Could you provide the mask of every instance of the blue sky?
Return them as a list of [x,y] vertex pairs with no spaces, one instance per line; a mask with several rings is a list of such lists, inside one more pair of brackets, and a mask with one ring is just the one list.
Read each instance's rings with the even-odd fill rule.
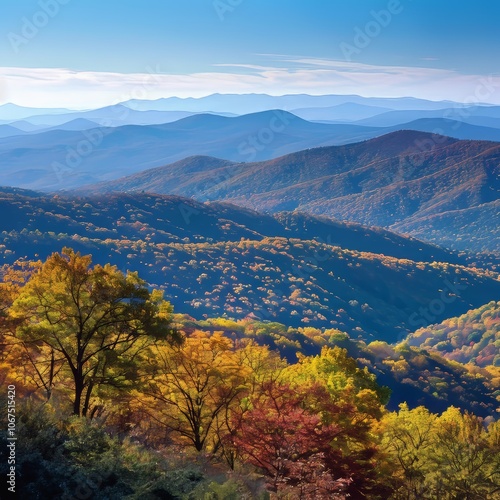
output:
[[357,93],[363,95],[394,96],[411,95],[433,99],[472,100],[482,79],[486,79],[489,92],[479,91],[483,101],[500,103],[498,52],[500,48],[500,1],[487,0],[477,4],[470,1],[429,0],[112,0],[3,0],[0,21],[0,102],[12,101],[27,105],[90,107],[119,101],[133,92],[146,94],[146,98],[176,95],[183,97],[207,95],[214,92],[321,93]]

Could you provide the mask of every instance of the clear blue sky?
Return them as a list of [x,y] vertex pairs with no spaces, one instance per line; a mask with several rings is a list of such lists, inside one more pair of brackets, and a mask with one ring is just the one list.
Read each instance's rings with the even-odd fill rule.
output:
[[[0,63],[3,68],[62,68],[79,72],[146,73],[148,68],[161,68],[161,73],[179,76],[203,73],[239,74],[271,78],[268,91],[279,94],[273,74],[262,75],[262,69],[247,66],[262,66],[272,72],[278,68],[282,71],[304,69],[304,60],[313,60],[349,62],[352,66],[341,70],[354,72],[353,90],[359,92],[360,83],[355,63],[363,65],[366,74],[372,66],[388,67],[423,68],[453,72],[461,76],[500,75],[498,56],[500,45],[500,1],[486,0],[482,2],[439,0],[140,0],[3,0],[0,19]],[[372,26],[375,36],[368,36],[369,43],[362,47],[355,43],[356,28],[365,32],[367,23],[373,21],[373,11],[387,10],[391,2],[397,8],[387,26]],[[4,93],[13,95],[19,100],[14,77],[4,72]],[[44,24],[44,13],[40,14],[43,2],[56,3],[59,11]],[[36,34],[27,38],[22,34],[26,19],[40,22]],[[211,86],[196,88],[188,86],[194,96],[213,91]],[[321,94],[325,88],[318,86],[316,93],[305,84],[303,91]],[[433,72],[415,75],[410,78],[433,78]],[[300,91],[299,86],[284,85],[284,91]],[[408,93],[410,86],[402,85],[399,93]],[[241,91],[247,91],[254,80],[250,79]],[[354,49],[346,61],[346,46]],[[316,78],[321,65],[315,65]],[[257,91],[266,90],[266,86],[258,86]]]

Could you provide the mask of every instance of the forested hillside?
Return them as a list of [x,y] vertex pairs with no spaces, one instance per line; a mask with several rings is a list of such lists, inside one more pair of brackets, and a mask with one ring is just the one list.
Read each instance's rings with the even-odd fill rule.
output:
[[491,365],[500,367],[500,302],[493,301],[484,306],[470,311],[456,318],[451,318],[439,323],[418,330],[408,338],[408,344],[439,352],[445,358],[463,363],[469,363],[482,367]]
[[409,130],[401,130],[370,140],[347,145],[308,149],[266,161],[251,163],[228,163],[209,158],[195,157],[106,183],[90,186],[82,191],[88,193],[118,191],[143,191],[193,197],[199,200],[224,200],[261,211],[299,210],[415,234],[419,237],[460,250],[489,251],[500,252],[497,223],[500,186],[499,164],[500,146],[497,142],[457,140],[439,135]]
[[[498,369],[473,370],[404,344],[394,347],[382,342],[360,343],[339,330],[291,329],[275,323],[217,318],[199,322],[185,315],[175,315],[159,290],[150,290],[135,272],[123,273],[113,265],[93,265],[90,258],[67,248],[42,262],[27,262],[3,268],[0,290],[0,380],[17,399],[15,431],[8,424],[6,411],[2,415],[0,472],[7,475],[7,437],[22,436],[16,443],[18,488],[23,497],[65,498],[85,495],[96,498],[263,498],[277,497],[332,499],[434,499],[446,496],[494,499],[500,485],[499,425],[496,416]],[[387,381],[398,393],[389,410],[391,394]],[[421,406],[430,402],[442,406],[443,410]]]
[[295,213],[281,213],[273,217],[219,203],[206,205],[182,198],[138,194],[74,199],[61,196],[22,195],[5,193],[0,201],[5,218],[1,222],[5,263],[12,263],[19,258],[44,258],[65,245],[93,254],[95,261],[101,263],[111,262],[122,270],[135,269],[152,285],[161,288],[176,309],[197,317],[226,315],[237,318],[252,317],[276,321],[293,326],[335,327],[359,338],[394,341],[421,326],[436,322],[496,299],[500,292],[498,273],[467,265],[470,259],[411,238],[402,237],[383,230]]

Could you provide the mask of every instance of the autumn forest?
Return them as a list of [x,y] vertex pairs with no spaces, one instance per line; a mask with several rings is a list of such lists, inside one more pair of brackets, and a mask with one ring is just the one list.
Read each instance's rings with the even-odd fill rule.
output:
[[[24,493],[35,498],[270,498],[393,498],[495,498],[499,488],[500,430],[498,419],[478,416],[469,410],[454,406],[437,413],[422,405],[411,408],[402,400],[392,412],[387,407],[392,390],[379,382],[372,369],[385,362],[396,381],[415,373],[409,364],[415,356],[421,368],[430,362],[414,346],[417,336],[392,348],[384,342],[356,343],[345,333],[311,328],[296,330],[296,340],[280,341],[279,326],[251,320],[237,322],[222,318],[197,322],[185,315],[175,314],[160,290],[150,290],[136,272],[121,273],[114,265],[93,265],[91,257],[66,248],[42,261],[27,261],[3,266],[1,291],[1,383],[16,383],[18,426],[24,437],[17,448]],[[469,384],[481,376],[484,386],[498,387],[500,372],[492,364],[487,371],[467,365]],[[348,352],[364,349],[366,358],[355,360]],[[498,325],[498,306],[492,302],[493,321]],[[446,382],[441,378],[435,390]]]
[[17,0],[0,2],[0,500],[500,500],[500,143],[499,2],[380,0],[128,0],[124,1]]

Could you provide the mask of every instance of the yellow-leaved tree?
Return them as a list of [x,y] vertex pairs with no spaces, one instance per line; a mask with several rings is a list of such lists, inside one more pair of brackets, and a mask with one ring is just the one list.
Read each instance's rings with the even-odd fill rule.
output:
[[145,282],[138,277],[137,273],[123,273],[109,264],[92,266],[91,256],[84,256],[65,247],[61,253],[54,253],[33,273],[27,282],[20,290],[8,311],[9,317],[16,322],[15,340],[17,347],[27,353],[26,360],[32,370],[32,376],[46,392],[48,399],[54,389],[60,388],[71,395],[73,414],[92,417],[98,406],[91,409],[93,395],[108,388],[123,388],[133,386],[140,366],[154,343],[178,340],[178,336],[171,328],[171,307],[160,291],[149,291]]
[[233,348],[233,341],[220,332],[210,333],[195,331],[192,335],[186,337],[181,345],[162,346],[157,349],[154,356],[149,359],[149,371],[150,381],[140,397],[144,408],[153,418],[172,431],[183,440],[195,447],[198,452],[208,448],[212,451],[218,446],[217,429],[232,407],[239,404],[241,399],[247,390],[246,381],[249,370],[240,363],[240,358]]

